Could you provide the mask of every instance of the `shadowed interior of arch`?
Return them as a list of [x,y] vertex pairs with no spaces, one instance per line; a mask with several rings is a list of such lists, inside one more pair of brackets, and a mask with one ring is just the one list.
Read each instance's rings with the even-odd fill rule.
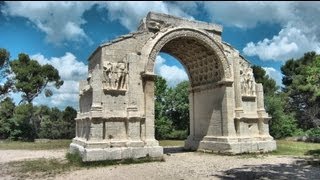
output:
[[221,80],[222,76],[220,68],[220,62],[218,61],[211,48],[206,47],[205,43],[201,42],[198,40],[188,37],[180,37],[170,41],[164,45],[160,51],[161,52],[167,53],[171,55],[180,61],[185,68],[189,77],[190,82],[192,87],[206,84],[210,84]]

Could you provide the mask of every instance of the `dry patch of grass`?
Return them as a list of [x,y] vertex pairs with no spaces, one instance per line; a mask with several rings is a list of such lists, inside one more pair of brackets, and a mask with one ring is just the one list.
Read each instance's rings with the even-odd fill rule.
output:
[[57,174],[61,174],[69,171],[79,169],[79,167],[75,166],[67,161],[66,160],[56,159],[52,159],[40,158],[40,159],[17,161],[6,163],[2,169],[3,173],[4,173],[13,177],[16,179],[26,179],[30,178],[32,179],[37,178],[41,178],[41,179],[53,177],[57,175]]
[[39,143],[31,142],[12,141],[0,141],[0,150],[41,150],[60,149],[68,149],[71,142],[71,140],[51,140],[47,142],[37,142]]
[[164,158],[154,158],[148,157],[136,159],[113,160],[109,160],[93,162],[83,162],[79,154],[73,154],[67,153],[66,159],[49,159],[43,158],[31,160],[15,161],[0,165],[1,168],[0,173],[6,176],[10,176],[16,179],[26,179],[30,178],[33,179],[38,178],[43,179],[48,178],[52,178],[59,174],[60,175],[64,173],[85,168],[91,168],[108,166],[113,165],[119,165],[134,164],[152,162],[160,161],[164,161]]
[[183,147],[184,145],[184,141],[182,140],[160,140],[159,142],[160,146],[178,146]]

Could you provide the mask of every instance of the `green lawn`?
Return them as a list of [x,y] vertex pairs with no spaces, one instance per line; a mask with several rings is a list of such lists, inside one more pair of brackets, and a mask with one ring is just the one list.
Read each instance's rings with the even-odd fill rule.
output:
[[290,155],[297,156],[310,155],[319,156],[320,154],[320,143],[310,143],[291,141],[281,140],[277,140],[277,149],[274,153],[273,151],[272,154],[277,155]]
[[184,145],[184,140],[160,140],[159,142],[160,146],[179,146],[183,147]]
[[48,142],[37,142],[39,143],[31,142],[12,141],[0,141],[0,150],[7,150],[11,149],[12,150],[40,150],[59,149],[67,149],[69,146],[71,142],[71,140],[51,140]]

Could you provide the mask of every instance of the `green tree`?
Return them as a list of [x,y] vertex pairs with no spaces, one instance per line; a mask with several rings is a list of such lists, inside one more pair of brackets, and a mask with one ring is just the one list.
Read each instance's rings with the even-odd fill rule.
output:
[[180,83],[174,88],[169,88],[166,83],[165,79],[161,77],[157,77],[155,81],[155,133],[157,139],[185,139],[188,133],[189,123],[189,101],[188,97],[189,93],[188,89],[189,87],[189,82],[185,81]]
[[2,68],[8,64],[10,56],[10,54],[6,49],[2,48],[0,48],[0,67]]
[[157,76],[155,80],[155,135],[156,139],[166,139],[172,131],[172,123],[166,116],[167,104],[167,100],[166,96],[167,96],[168,87],[165,79],[159,76]]
[[258,83],[262,83],[263,85],[264,94],[266,95],[270,95],[275,93],[279,88],[276,84],[276,82],[266,74],[266,72],[262,67],[255,65],[252,66],[252,67],[255,80]]
[[75,137],[75,129],[76,123],[75,119],[77,115],[77,111],[73,108],[69,106],[67,106],[63,112],[62,115],[62,119],[64,123],[63,124],[64,129],[62,134],[62,138],[65,139],[70,139]]
[[8,139],[6,138],[10,137],[10,133],[12,129],[11,129],[13,126],[12,121],[9,120],[13,117],[15,106],[15,105],[12,100],[13,99],[6,97],[2,102],[1,100],[0,107],[0,139]]
[[294,135],[298,132],[297,123],[295,118],[293,114],[285,111],[286,105],[287,107],[288,97],[283,93],[277,91],[278,87],[276,86],[276,82],[267,75],[265,70],[259,66],[254,65],[252,67],[255,79],[257,83],[262,83],[264,89],[265,101],[266,110],[272,118],[269,123],[270,127],[270,134],[275,138],[281,138]]
[[49,83],[54,83],[55,87],[58,88],[63,85],[63,81],[61,80],[57,69],[52,66],[47,64],[42,66],[36,61],[30,59],[28,55],[21,53],[18,59],[13,61],[10,63],[12,70],[15,75],[14,80],[14,84],[18,92],[22,92],[22,98],[21,102],[25,102],[32,103],[33,99],[37,97],[44,89],[46,97],[52,96],[52,91],[49,89],[45,89]]
[[57,108],[51,108],[49,113],[48,116],[45,117],[41,123],[41,127],[39,132],[39,136],[40,138],[59,139],[61,136],[62,132],[64,129],[62,125],[62,112]]
[[9,62],[10,54],[6,49],[2,48],[0,48],[0,84],[1,82],[0,89],[0,100],[4,98],[6,94],[12,90],[13,84],[12,80],[9,75],[10,73]]
[[270,114],[272,118],[269,123],[270,127],[270,133],[273,137],[277,139],[291,136],[296,135],[299,131],[296,120],[291,112],[286,113],[285,110],[287,99],[286,95],[284,93],[280,93],[275,95],[270,95],[265,98],[266,111]]
[[281,68],[281,70],[284,75],[283,80],[283,84],[285,85],[284,92],[286,92],[289,98],[288,101],[289,102],[288,111],[294,112],[297,120],[300,127],[306,130],[310,128],[320,128],[320,95],[319,80],[320,56],[313,52],[309,52],[304,54],[304,56],[296,60],[292,59],[287,61]]
[[35,129],[37,136],[38,137],[43,138],[39,136],[41,129],[42,123],[50,120],[51,109],[47,106],[45,105],[42,105],[34,107],[33,119],[35,125]]
[[15,140],[26,140],[30,141],[34,139],[36,137],[36,133],[35,132],[34,127],[31,122],[33,113],[33,108],[32,104],[21,104],[15,108],[13,116],[9,120],[11,125],[13,125],[10,128],[10,134],[9,138]]
[[42,112],[41,115],[41,120],[40,125],[39,136],[40,138],[59,139],[70,139],[74,137],[75,137],[75,119],[77,114],[76,110],[69,106],[67,107],[66,107],[64,111],[60,111],[58,108],[54,108],[42,107],[40,112]]
[[167,100],[167,113],[166,113],[169,118],[173,122],[173,126],[175,130],[185,130],[189,128],[189,101],[188,97],[189,93],[188,88],[189,90],[189,81],[184,81],[180,83],[174,88],[172,88],[168,91]]

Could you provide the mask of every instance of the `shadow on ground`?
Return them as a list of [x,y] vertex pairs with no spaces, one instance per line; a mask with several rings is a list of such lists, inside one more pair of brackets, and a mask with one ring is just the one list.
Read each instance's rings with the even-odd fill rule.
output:
[[163,147],[164,154],[167,154],[180,153],[186,152],[187,151],[183,148],[185,147],[177,146],[167,146]]
[[219,178],[227,180],[228,179],[247,180],[256,179],[302,179],[308,180],[315,179],[320,179],[320,168],[319,159],[309,158],[304,159],[300,159],[291,164],[263,164],[258,166],[248,165],[241,168],[236,168],[225,171],[220,175],[211,175]]

